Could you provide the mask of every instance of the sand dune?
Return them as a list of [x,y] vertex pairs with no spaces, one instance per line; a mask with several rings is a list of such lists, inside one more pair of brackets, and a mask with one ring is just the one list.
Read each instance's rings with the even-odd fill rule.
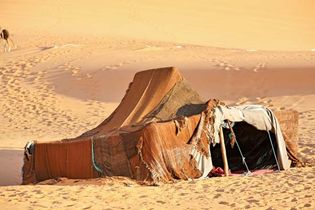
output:
[[26,32],[64,34],[104,35],[115,37],[129,37],[140,39],[156,40],[233,48],[287,50],[310,50],[314,48],[315,38],[315,18],[313,10],[315,3],[311,0],[307,0],[302,3],[296,0],[288,2],[267,0],[263,2],[255,0],[247,0],[239,2],[233,2],[226,0],[219,1],[215,0],[181,1],[177,0],[173,1],[162,0],[158,1],[149,1],[139,0],[130,2],[125,0],[107,1],[98,0],[88,1],[75,1],[71,0],[38,2],[38,0],[18,1],[2,0],[0,4],[2,11],[0,15],[0,20],[5,20],[2,24],[19,33]]
[[[152,42],[137,40],[110,40],[102,38],[91,40],[84,40],[68,37],[53,43],[54,37],[47,37],[47,45],[40,42],[28,43],[8,54],[1,54],[5,59],[1,60],[1,116],[0,137],[1,147],[12,148],[0,150],[1,164],[7,168],[0,173],[1,185],[19,184],[22,151],[13,148],[22,148],[28,139],[53,140],[76,136],[95,126],[111,113],[123,95],[135,71],[162,66],[174,65],[182,69],[185,77],[205,98],[216,97],[225,99],[232,104],[259,103],[275,109],[294,109],[299,111],[300,115],[299,129],[300,133],[300,155],[311,165],[315,164],[314,147],[311,139],[314,135],[315,115],[314,105],[315,101],[314,52],[290,52],[248,51],[159,42]],[[0,187],[0,209],[16,208],[21,209],[34,208],[100,209],[104,208],[161,209],[169,208],[186,209],[206,208],[251,209],[296,209],[314,207],[314,167],[308,167],[264,176],[220,178],[205,180],[197,180],[153,187],[140,186],[133,181],[122,178],[91,180],[62,180],[52,186],[43,185],[29,186],[14,186]]]
[[[122,40],[102,38],[84,41],[79,39],[72,42],[67,41],[70,37],[59,40],[57,44],[44,45],[39,42],[36,46],[31,46],[15,50],[9,54],[1,54],[5,58],[0,61],[1,95],[0,101],[3,112],[1,117],[0,138],[3,147],[23,147],[27,140],[50,140],[73,137],[95,126],[111,113],[122,98],[135,72],[160,66],[176,66],[182,70],[184,76],[205,99],[212,98],[219,98],[225,100],[235,100],[245,97],[252,101],[258,97],[263,98],[276,96],[313,95],[315,88],[314,78],[315,54],[311,52],[249,52],[242,50],[235,50],[187,45],[178,48],[176,43],[152,42],[137,40]],[[47,41],[57,39],[54,37],[47,37]]]
[[[315,119],[315,29],[314,2],[310,0],[285,2],[279,1],[189,1],[75,1],[71,0],[38,2],[38,0],[18,1],[1,0],[1,26],[9,29],[17,46],[11,53],[0,53],[0,185],[15,185],[11,186],[0,186],[0,209],[193,209],[315,209],[314,184],[315,146],[313,142]],[[142,186],[125,178],[109,178],[93,180],[50,180],[41,185],[19,186],[23,146],[30,140],[41,140],[50,141],[77,136],[99,124],[115,109],[125,92],[135,72],[163,66],[176,66],[182,71],[185,78],[204,98],[220,98],[231,104],[257,103],[265,105],[275,110],[294,109],[299,112],[299,143],[301,157],[308,162],[308,167],[260,176],[218,178],[185,181],[159,186]]]
[[47,185],[27,186],[14,187],[10,186],[1,188],[0,201],[9,201],[4,209],[12,207],[50,209],[60,208],[65,209],[160,209],[167,209],[171,208],[180,209],[217,209],[221,208],[228,209],[313,209],[315,204],[314,201],[314,186],[312,181],[314,178],[314,168],[305,168],[303,169],[293,169],[289,171],[261,176],[243,177],[214,178],[203,180],[182,181],[177,183],[152,187],[148,186],[142,186],[132,181],[125,178],[104,179],[81,181],[62,180],[56,185],[51,186]]

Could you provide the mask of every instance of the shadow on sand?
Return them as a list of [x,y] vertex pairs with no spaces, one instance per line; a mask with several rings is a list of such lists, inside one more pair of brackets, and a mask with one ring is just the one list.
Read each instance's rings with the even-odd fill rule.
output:
[[0,186],[14,185],[18,185],[21,184],[22,180],[22,174],[23,158],[24,150],[22,149],[18,149],[0,148],[0,167],[1,165],[0,174]]

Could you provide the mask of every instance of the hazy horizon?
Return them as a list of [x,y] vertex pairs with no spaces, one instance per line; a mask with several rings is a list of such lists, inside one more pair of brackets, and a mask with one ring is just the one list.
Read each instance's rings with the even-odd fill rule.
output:
[[66,34],[111,36],[135,39],[142,39],[201,45],[230,48],[273,50],[310,50],[315,48],[315,14],[312,10],[315,6],[315,2],[310,0],[304,1],[273,1],[269,0],[265,1],[251,0],[233,2],[225,0],[221,1],[214,0],[210,1],[201,0],[193,1],[161,1],[151,0],[147,1],[141,0],[132,2],[123,0],[113,1],[103,1],[97,0],[85,2],[69,0],[59,1],[17,0],[13,2],[9,0],[2,0],[0,4],[2,10],[0,15],[2,27],[9,28],[13,34],[20,33],[35,33],[39,34],[50,33],[60,35]]

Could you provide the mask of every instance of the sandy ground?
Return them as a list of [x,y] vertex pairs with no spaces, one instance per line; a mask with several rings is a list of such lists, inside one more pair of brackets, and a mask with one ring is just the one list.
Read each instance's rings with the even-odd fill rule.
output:
[[[315,164],[313,137],[315,133],[315,76],[315,53],[306,51],[293,52],[253,51],[205,47],[161,42],[152,42],[137,40],[109,40],[98,36],[91,40],[84,40],[74,37],[63,38],[54,43],[46,44],[57,37],[47,37],[46,43],[41,41],[26,42],[10,53],[2,54],[1,67],[1,113],[0,140],[1,144],[0,157],[1,164],[5,169],[0,172],[1,185],[20,184],[20,169],[22,162],[22,151],[16,148],[22,148],[27,141],[32,139],[53,140],[76,136],[86,130],[94,127],[108,116],[118,104],[136,71],[161,66],[173,65],[181,69],[186,78],[205,98],[218,97],[226,100],[231,104],[257,103],[266,105],[274,109],[294,109],[300,112],[299,131],[299,143],[301,156],[313,165]],[[253,177],[216,178],[205,180],[182,181],[177,183],[151,187],[145,187],[126,179],[88,181],[61,181],[58,185],[14,186],[0,187],[0,209],[18,208],[23,209],[41,208],[122,209],[128,208],[137,209],[169,209],[223,208],[242,209],[246,208],[261,209],[288,209],[315,208],[314,197],[314,167],[307,167],[300,169],[293,169],[285,172]]]
[[[257,8],[255,1],[227,6],[222,3],[210,4],[174,3],[164,2],[161,7],[157,7],[157,1],[131,3],[120,1],[99,6],[100,1],[94,4],[73,4],[72,0],[47,2],[36,5],[37,0],[21,1],[4,1],[0,3],[1,10],[0,19],[6,20],[17,47],[10,53],[0,53],[0,186],[0,201],[0,209],[210,209],[315,209],[315,146],[312,139],[315,134],[315,54],[314,48],[315,26],[312,10],[313,1],[305,1],[303,8],[298,1],[288,4],[285,10],[279,2],[270,7],[267,3]],[[305,168],[294,168],[284,172],[252,177],[234,177],[184,181],[158,186],[141,186],[130,180],[123,178],[91,180],[62,180],[55,184],[19,186],[22,161],[22,149],[28,140],[43,140],[48,141],[74,137],[99,124],[114,110],[123,96],[135,72],[165,66],[177,66],[188,81],[205,98],[220,98],[232,104],[259,103],[275,109],[295,109],[300,113],[299,126],[299,144],[301,157],[309,163]]]
[[10,187],[4,187],[0,192],[1,200],[5,201],[4,209],[15,208],[20,207],[30,209],[43,209],[47,208],[54,209],[193,209],[304,209],[314,209],[314,168],[308,168],[304,169],[295,169],[277,174],[269,174],[261,176],[249,177],[240,177],[214,178],[203,180],[182,181],[177,183],[158,186],[140,186],[130,180],[117,178],[114,180],[99,180],[91,182],[72,183],[71,187],[67,184],[65,187],[62,182],[58,185],[49,186],[45,185]]

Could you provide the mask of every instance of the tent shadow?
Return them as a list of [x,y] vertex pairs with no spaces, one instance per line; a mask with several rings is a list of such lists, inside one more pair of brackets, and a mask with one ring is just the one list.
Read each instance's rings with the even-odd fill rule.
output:
[[207,105],[208,104],[187,104],[183,106],[178,109],[176,113],[177,116],[190,116],[199,114],[204,110],[206,109]]
[[0,174],[0,186],[16,185],[20,185],[22,182],[22,173],[21,168],[22,170],[23,162],[24,150],[20,149],[4,149],[0,148],[0,163],[1,167]]

